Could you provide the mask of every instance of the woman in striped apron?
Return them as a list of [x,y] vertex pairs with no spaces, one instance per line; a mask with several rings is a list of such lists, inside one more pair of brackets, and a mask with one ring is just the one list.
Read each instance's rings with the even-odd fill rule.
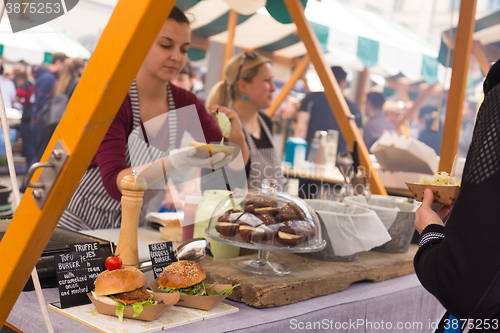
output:
[[[114,228],[120,227],[121,217],[121,194],[120,181],[124,176],[132,174],[134,170],[142,172],[152,165],[162,165],[159,177],[186,166],[211,167],[213,162],[217,162],[215,168],[220,167],[230,161],[230,157],[224,158],[222,153],[214,155],[212,160],[194,157],[190,148],[179,148],[184,133],[189,132],[196,141],[203,142],[221,141],[222,135],[219,128],[200,100],[193,94],[185,90],[169,84],[185,64],[191,37],[190,33],[189,22],[182,11],[174,7],[164,24],[140,68],[132,85],[114,120],[59,222],[59,226],[75,230]],[[142,216],[148,211],[157,211],[165,195],[148,189],[145,193]],[[244,135],[232,132],[227,140],[238,145],[246,145]],[[226,110],[234,127],[241,130],[236,114],[232,115]],[[151,179],[155,179],[156,175],[151,175]],[[140,220],[141,225],[146,221]]]
[[273,80],[272,68],[270,60],[253,52],[248,51],[233,57],[224,68],[226,80],[220,82],[213,87],[207,100],[207,105],[217,104],[233,108],[237,113],[242,123],[244,133],[249,149],[249,159],[245,160],[248,188],[261,188],[261,182],[268,177],[278,181],[279,190],[284,191],[285,180],[281,167],[281,159],[278,151],[274,145],[272,135],[272,122],[261,110],[269,108],[273,100],[273,93],[276,89]]

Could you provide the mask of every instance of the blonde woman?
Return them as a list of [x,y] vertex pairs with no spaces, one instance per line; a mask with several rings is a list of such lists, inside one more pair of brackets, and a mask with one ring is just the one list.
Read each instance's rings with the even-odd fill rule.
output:
[[281,167],[281,159],[277,149],[275,149],[272,137],[272,122],[264,113],[258,112],[270,107],[273,100],[273,93],[276,89],[273,80],[273,74],[270,60],[254,52],[247,51],[232,58],[227,64],[224,70],[226,79],[216,84],[211,90],[207,100],[207,105],[220,105],[234,109],[242,122],[244,132],[249,151],[249,158],[245,159],[248,188],[260,188],[262,180],[268,178],[273,178],[277,180],[281,190],[283,190],[284,179]]

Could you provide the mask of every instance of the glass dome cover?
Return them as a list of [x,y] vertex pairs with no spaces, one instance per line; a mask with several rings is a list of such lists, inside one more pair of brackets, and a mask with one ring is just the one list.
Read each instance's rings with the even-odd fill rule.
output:
[[265,251],[292,252],[312,252],[322,250],[326,244],[322,239],[320,223],[317,214],[303,200],[285,193],[276,191],[273,181],[264,180],[262,190],[240,190],[225,198],[217,205],[210,219],[206,234],[210,238],[231,245]]

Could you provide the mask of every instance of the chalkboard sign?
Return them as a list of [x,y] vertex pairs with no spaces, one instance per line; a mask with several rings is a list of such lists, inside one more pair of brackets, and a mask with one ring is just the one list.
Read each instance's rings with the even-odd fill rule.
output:
[[175,249],[172,242],[162,242],[164,243],[149,244],[149,250],[153,268],[154,278],[157,279],[165,267],[178,260],[177,258]]
[[54,257],[56,266],[57,280],[60,297],[61,308],[66,308],[91,303],[86,294],[94,289],[95,285],[95,281],[97,277],[103,269],[101,254],[98,241],[91,243],[87,243],[71,244],[71,252],[62,254],[56,254]]

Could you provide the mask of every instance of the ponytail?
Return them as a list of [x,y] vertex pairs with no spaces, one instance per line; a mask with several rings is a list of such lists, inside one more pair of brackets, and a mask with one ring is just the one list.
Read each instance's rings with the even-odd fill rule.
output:
[[219,82],[212,87],[206,101],[206,107],[216,104],[221,106],[230,107],[232,103],[231,104],[230,94],[226,80]]

